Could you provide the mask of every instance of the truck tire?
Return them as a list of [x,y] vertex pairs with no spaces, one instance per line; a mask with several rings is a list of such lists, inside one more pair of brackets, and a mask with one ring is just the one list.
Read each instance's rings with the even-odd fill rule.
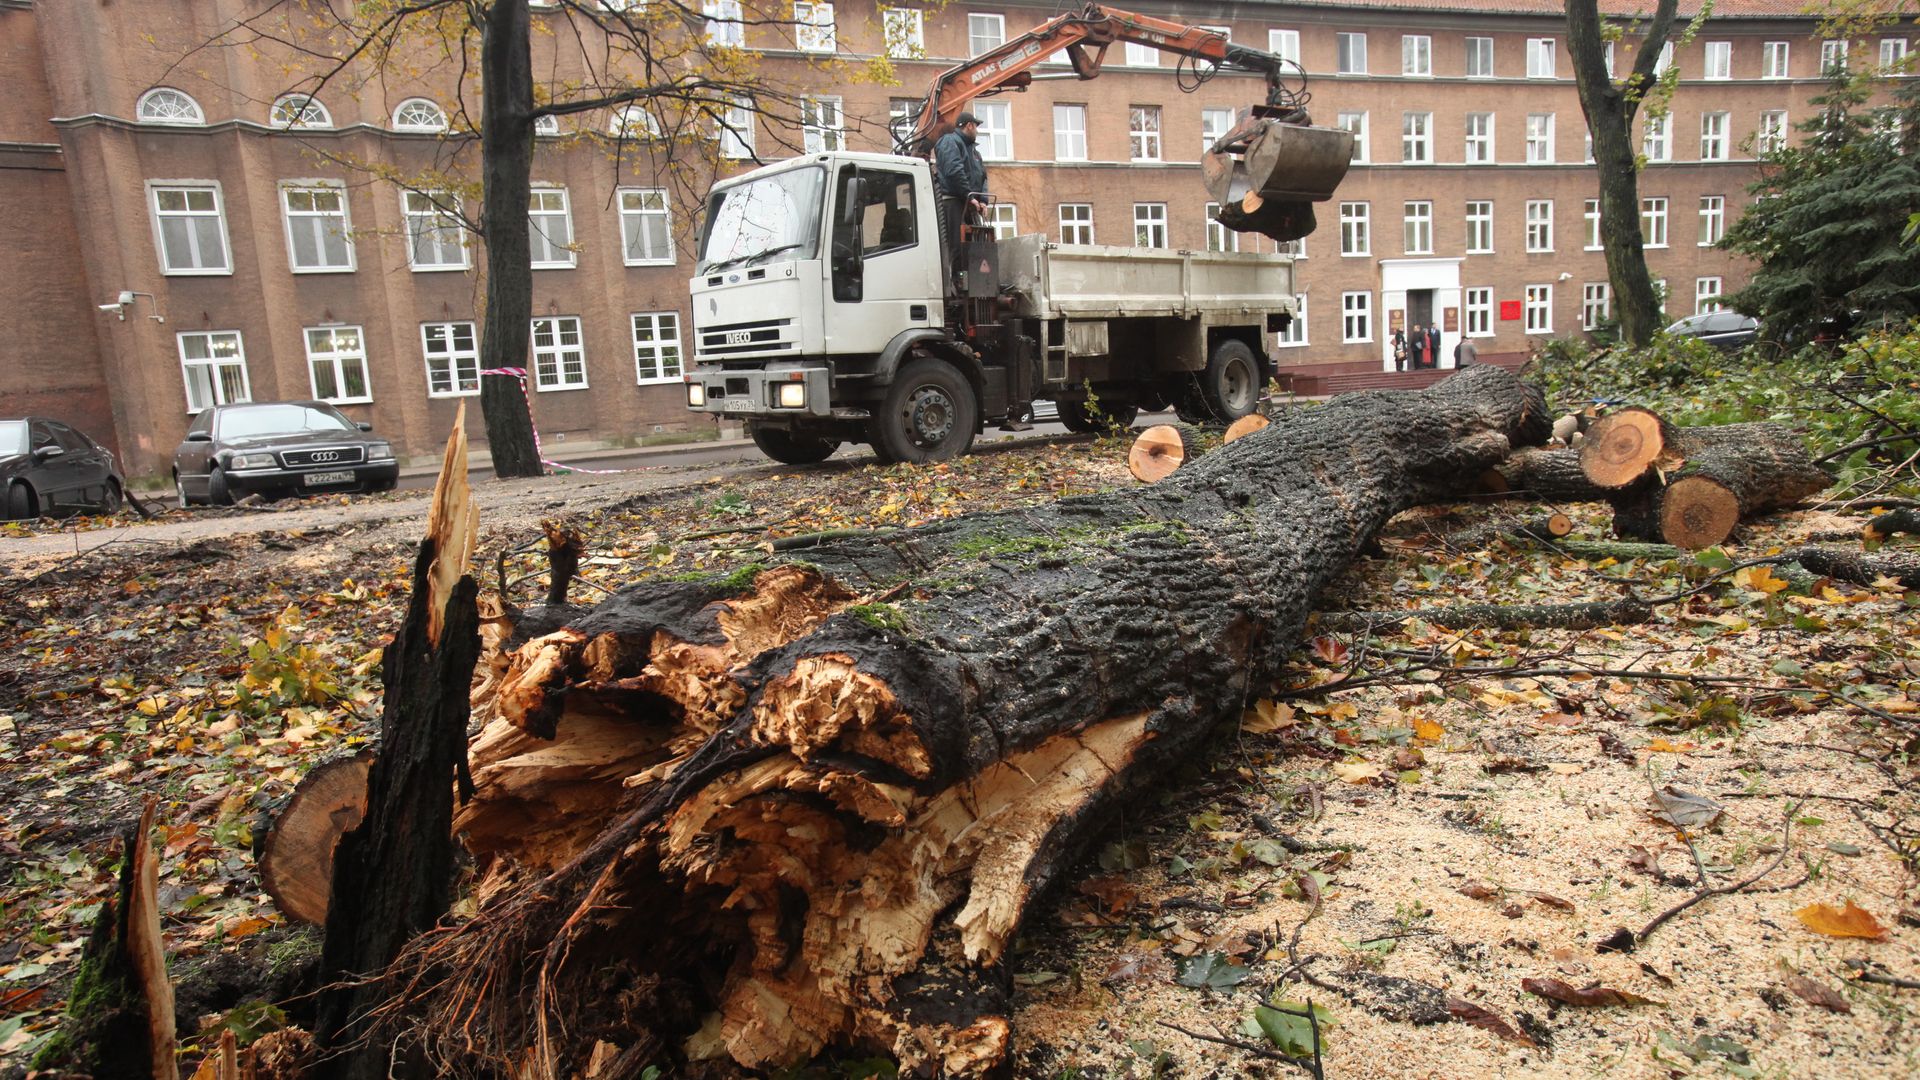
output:
[[1137,405],[1114,406],[1102,404],[1090,411],[1083,402],[1063,402],[1057,403],[1060,422],[1071,432],[1087,434],[1104,434],[1110,430],[1130,428],[1137,417],[1139,410]]
[[925,463],[956,458],[968,452],[976,435],[978,406],[971,383],[956,368],[941,360],[919,356],[900,367],[872,424],[873,449],[883,462]]
[[1229,423],[1252,412],[1257,405],[1261,388],[1261,364],[1251,348],[1238,339],[1226,339],[1217,344],[1199,378],[1200,402],[1216,421]]
[[798,433],[778,428],[748,424],[748,434],[757,447],[770,458],[783,464],[800,465],[817,463],[829,457],[840,445],[839,440]]

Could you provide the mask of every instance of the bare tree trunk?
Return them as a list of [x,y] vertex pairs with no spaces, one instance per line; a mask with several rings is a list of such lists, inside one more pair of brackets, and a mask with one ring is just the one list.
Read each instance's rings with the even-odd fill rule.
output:
[[[531,162],[533,150],[533,101],[528,0],[495,0],[485,16],[482,51],[483,107],[482,121],[483,229],[487,263],[487,292],[481,348],[484,371],[525,366],[529,363],[532,278],[529,215]],[[544,472],[534,440],[530,395],[517,378],[507,375],[482,376],[481,403],[493,469],[497,478],[540,476]]]

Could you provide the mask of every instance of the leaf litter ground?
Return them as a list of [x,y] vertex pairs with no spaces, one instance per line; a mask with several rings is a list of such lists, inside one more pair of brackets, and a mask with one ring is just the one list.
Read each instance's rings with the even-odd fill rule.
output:
[[[1920,684],[1920,607],[1897,590],[1801,581],[1741,570],[1638,626],[1583,631],[1462,631],[1415,620],[1374,636],[1309,632],[1289,681],[1249,704],[1247,720],[1127,821],[1033,920],[1016,954],[1022,1077],[1227,1077],[1294,1074],[1318,1043],[1327,1076],[1886,1075],[1914,1073],[1915,992],[1879,980],[1914,979],[1916,818],[1908,747]],[[0,1069],[17,1065],[53,1024],[93,911],[111,889],[116,830],[148,796],[163,799],[163,913],[176,971],[236,951],[268,965],[297,938],[258,890],[250,844],[256,814],[316,762],[366,740],[379,707],[378,649],[396,626],[421,513],[404,498],[383,514],[343,506],[248,517],[239,536],[204,515],[126,530],[127,540],[82,557],[47,554],[12,561],[0,583],[0,735],[9,763],[0,773]],[[543,561],[529,545],[541,516],[568,516],[590,545],[576,601],[652,576],[732,569],[766,558],[772,541],[845,529],[893,527],[1129,483],[1121,443],[1023,443],[927,470],[848,464],[714,476],[712,470],[482,487],[481,576],[524,605],[544,591]],[[1678,592],[1715,572],[1708,560],[1585,560],[1499,540],[1458,551],[1444,537],[1510,512],[1483,506],[1404,514],[1322,605],[1326,611],[1613,599],[1628,578],[1646,595]],[[1811,510],[1756,526],[1737,556],[1860,521]],[[1704,890],[1747,882],[1671,916],[1630,953],[1598,950]],[[1714,680],[1653,680],[1590,672],[1653,670]],[[1576,535],[1604,535],[1596,512]],[[268,1024],[254,1008],[229,1024]]]

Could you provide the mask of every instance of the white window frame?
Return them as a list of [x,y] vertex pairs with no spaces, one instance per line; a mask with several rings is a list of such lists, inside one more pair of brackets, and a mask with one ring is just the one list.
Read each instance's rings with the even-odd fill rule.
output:
[[1341,256],[1346,257],[1370,257],[1370,201],[1348,201],[1339,203],[1341,243]]
[[[450,123],[445,108],[429,98],[413,97],[404,100],[395,107],[390,124],[391,131],[406,133],[443,133],[449,129]],[[420,105],[429,108],[437,119],[422,119]]]
[[[209,407],[251,401],[250,379],[245,357],[243,333],[238,330],[176,332],[176,354],[180,360],[188,415],[195,415]],[[196,403],[195,386],[191,368],[210,368],[206,385],[210,392],[210,400]],[[238,369],[240,389],[239,396],[227,397],[219,370],[228,367]],[[231,337],[235,352],[230,358],[219,358],[214,356],[213,339]],[[186,345],[189,338],[205,340],[206,359],[188,359]]]
[[991,229],[996,240],[1008,240],[1018,235],[1017,206],[1010,202],[1001,201],[991,204],[983,216],[983,222]]
[[1725,197],[1717,195],[1701,196],[1699,212],[1701,231],[1698,247],[1711,247],[1718,243],[1725,235]]
[[1469,254],[1491,254],[1495,251],[1493,224],[1494,202],[1490,200],[1470,200],[1466,202],[1464,253]]
[[1430,164],[1434,163],[1433,142],[1433,112],[1403,112],[1403,129],[1402,162],[1406,164]]
[[1552,284],[1529,284],[1524,287],[1523,314],[1523,331],[1528,334],[1553,334],[1552,310],[1553,288]]
[[1617,78],[1616,71],[1616,50],[1614,41],[1610,40],[1604,42],[1604,67],[1607,77],[1611,80]]
[[[685,351],[681,333],[681,313],[677,311],[632,312],[629,323],[630,339],[633,348],[636,384],[642,385],[680,382],[685,371]],[[673,372],[666,372],[668,350],[673,354]],[[653,337],[642,340],[643,325]],[[671,328],[671,337],[666,336],[665,328]]]
[[1667,41],[1662,47],[1657,57],[1654,72],[1656,77],[1663,76],[1673,65],[1675,47],[1673,41]]
[[1667,197],[1643,197],[1641,201],[1641,222],[1644,248],[1664,248],[1668,247],[1669,202]]
[[1410,200],[1403,203],[1403,249],[1406,256],[1434,254],[1434,231],[1433,202],[1425,200]]
[[1465,134],[1464,161],[1468,164],[1495,164],[1496,113],[1490,112],[1470,112],[1465,115]]
[[924,12],[918,9],[891,7],[882,7],[882,27],[886,56],[895,59],[911,59],[925,57],[924,35]]
[[[356,252],[351,227],[349,204],[344,186],[335,181],[284,182],[279,189],[290,271],[295,274],[351,273],[356,270]],[[298,261],[295,235],[301,229],[312,229],[316,251],[324,257],[326,249],[325,234],[329,221],[338,221],[337,230],[345,249],[345,262],[340,264],[326,263],[303,267]],[[321,193],[332,195],[340,201],[338,214],[296,209],[290,202],[295,195],[313,195]]]
[[1591,332],[1599,328],[1611,316],[1611,291],[1609,282],[1589,282],[1583,284],[1581,324],[1582,331]]
[[1337,113],[1337,125],[1354,133],[1353,155],[1350,160],[1350,164],[1366,164],[1370,162],[1369,115],[1368,111],[1348,112]]
[[1762,79],[1791,79],[1791,43],[1787,41],[1765,41],[1763,47]]
[[1129,146],[1130,160],[1137,162],[1157,162],[1163,160],[1163,132],[1164,116],[1162,106],[1156,105],[1131,104],[1129,108]]
[[1552,200],[1526,200],[1524,213],[1525,233],[1525,251],[1529,253],[1551,253],[1554,249],[1554,204]]
[[1129,41],[1124,43],[1122,64],[1129,67],[1161,67],[1160,51],[1149,45]]
[[809,0],[794,0],[793,6],[794,20],[794,45],[800,52],[832,54],[837,51],[837,34],[834,5],[830,3],[809,2]]
[[1168,204],[1164,202],[1133,202],[1134,242],[1135,247],[1164,249],[1170,247],[1170,239],[1168,231]]
[[1432,63],[1432,39],[1430,35],[1402,34],[1402,77],[1429,77],[1433,76]]
[[1526,43],[1527,61],[1527,78],[1550,80],[1556,78],[1556,62],[1557,40],[1551,36],[1542,38],[1528,38]]
[[978,133],[978,148],[984,161],[1009,161],[1014,159],[1013,130],[1011,118],[1011,103],[1004,102],[975,102],[971,107],[981,122]]
[[1643,137],[1642,156],[1649,162],[1669,162],[1671,158],[1671,113],[1648,113],[1643,120]]
[[1694,314],[1704,314],[1725,309],[1725,305],[1722,301],[1724,282],[1721,276],[1696,277]]
[[[616,206],[624,266],[673,265],[676,261],[670,206],[666,189],[623,187],[616,190]],[[653,255],[647,255],[648,223],[655,220],[659,222],[664,251]],[[641,253],[636,256],[633,241],[637,237]]]
[[[362,326],[327,325],[303,328],[303,345],[305,349],[312,398],[335,404],[369,403],[373,400],[365,336]],[[364,392],[357,396],[328,396],[322,393],[315,368],[323,363],[331,368],[335,387],[343,391],[348,387],[347,366],[357,362]],[[340,334],[352,332],[358,348],[341,348],[339,340]],[[316,352],[314,339],[318,335],[325,335],[330,347]]]
[[1600,201],[1596,198],[1584,200],[1583,213],[1585,236],[1584,250],[1591,251],[1605,250],[1601,232],[1601,218]]
[[1235,116],[1234,109],[1222,107],[1204,107],[1201,111],[1201,135],[1202,139],[1201,152],[1204,156],[1217,140],[1233,127]]
[[269,118],[270,125],[280,130],[311,130],[332,129],[333,123],[330,113],[323,104],[311,95],[296,93],[283,95],[273,103],[270,109]]
[[[1495,61],[1494,38],[1486,36],[1469,36],[1465,38],[1464,54],[1464,71],[1467,78],[1494,78]],[[1485,61],[1479,65],[1483,70],[1475,71],[1477,58]]]
[[1732,41],[1717,40],[1705,42],[1703,46],[1703,68],[1702,79],[1709,80],[1722,81],[1731,79]]
[[1268,30],[1268,51],[1297,65],[1302,63],[1300,30],[1296,29],[1282,29],[1276,28]]
[[[1057,206],[1057,219],[1061,244],[1094,244],[1093,204],[1089,203],[1062,203]],[[1079,236],[1084,229],[1084,239]]]
[[[415,272],[456,272],[468,270],[472,261],[465,228],[458,218],[459,199],[457,194],[450,192],[423,192],[403,190],[399,193],[402,206],[403,235],[409,268]],[[421,263],[416,261],[416,243],[425,228],[451,229],[458,238],[460,261],[456,263]],[[450,202],[454,209],[449,211],[440,207],[438,201]],[[415,208],[415,200],[424,202],[424,208]],[[436,250],[442,245],[435,243]]]
[[204,110],[192,96],[176,88],[162,86],[152,88],[143,93],[136,103],[135,115],[137,122],[178,126],[202,126],[206,123]]
[[1291,348],[1304,347],[1310,345],[1308,319],[1308,296],[1304,294],[1294,294],[1296,310],[1286,327],[1275,332],[1275,348]]
[[1079,162],[1088,160],[1088,110],[1084,103],[1056,103],[1052,106],[1054,127],[1054,161]]
[[541,137],[556,137],[562,134],[559,118],[551,114],[543,114],[536,118],[534,126],[535,135]]
[[1004,14],[986,13],[969,13],[967,17],[969,57],[977,57],[1003,45],[1006,40],[1005,18]]
[[1533,113],[1527,115],[1526,128],[1526,164],[1553,164],[1555,160],[1555,134],[1556,122],[1554,113]]
[[1701,127],[1700,161],[1725,161],[1729,159],[1729,136],[1731,121],[1729,111],[1712,111],[1701,114]]
[[1336,32],[1336,74],[1355,75],[1364,75],[1368,73],[1367,50],[1367,34],[1363,32]]
[[746,29],[740,0],[702,0],[702,14],[705,20],[704,27],[705,42],[709,45],[738,48],[744,47]]
[[1843,70],[1847,69],[1850,41],[1843,39],[1822,40],[1821,46],[1819,76],[1824,77],[1833,74],[1836,69]]
[[1358,291],[1347,291],[1342,293],[1342,344],[1369,343],[1373,341],[1372,291]]
[[839,151],[847,149],[843,99],[838,96],[809,96],[801,98],[803,152],[811,154]]
[[1883,74],[1906,74],[1906,62],[1909,46],[1908,40],[1904,37],[1884,37],[1879,40],[1879,68]]
[[1491,287],[1469,287],[1463,290],[1463,324],[1465,337],[1494,337],[1493,320],[1493,291]]
[[[223,186],[217,181],[181,180],[177,181],[148,181],[147,200],[160,270],[164,276],[231,276],[234,272],[233,251],[224,210]],[[176,268],[171,265],[163,221],[179,218],[188,222],[186,239],[192,264]],[[216,221],[223,265],[217,267],[204,264],[200,231],[190,223],[210,218]],[[211,193],[213,206],[211,210],[162,210],[160,204],[162,192],[187,193],[190,201],[192,193]]]
[[[480,374],[477,325],[471,320],[421,323],[422,352],[429,398],[444,398],[473,396],[480,393]],[[436,359],[444,366],[444,379],[438,380],[451,389],[436,389]]]
[[1789,129],[1788,114],[1787,110],[1765,110],[1760,115],[1760,122],[1757,132],[1756,149],[1759,154],[1764,155],[1783,148],[1788,145]]
[[616,139],[643,141],[659,140],[663,134],[660,121],[645,104],[635,101],[614,107],[609,116],[608,133]]
[[723,112],[716,127],[721,157],[734,160],[753,159],[756,155],[756,111],[750,102],[736,98]]
[[[563,186],[534,184],[530,189],[529,223],[532,269],[573,269],[577,264],[568,190]],[[557,239],[549,233],[553,220],[542,225],[542,218],[557,220],[565,235]],[[558,210],[541,206],[557,194]],[[549,257],[544,259],[540,257],[544,248]]]
[[[580,316],[544,316],[531,319],[530,366],[536,391],[540,392],[588,389],[583,325]],[[563,341],[564,325],[570,323],[577,344],[569,346]],[[543,323],[551,342],[542,347]],[[543,364],[550,366],[551,371],[542,371]],[[577,367],[577,372],[569,371],[569,367]]]
[[1210,252],[1239,252],[1239,233],[1228,229],[1215,219],[1221,204],[1214,202],[1207,202],[1204,208],[1204,230],[1206,242],[1206,250]]

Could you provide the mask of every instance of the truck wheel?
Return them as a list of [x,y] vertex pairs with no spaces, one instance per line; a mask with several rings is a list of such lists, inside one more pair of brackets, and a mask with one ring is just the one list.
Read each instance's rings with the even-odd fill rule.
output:
[[748,424],[748,434],[761,451],[777,462],[793,465],[813,464],[826,459],[839,447],[839,441],[765,426]]
[[1221,341],[1215,348],[1205,369],[1199,376],[1201,402],[1217,421],[1230,422],[1251,413],[1256,405],[1261,387],[1260,373],[1261,365],[1250,347],[1235,338]]
[[978,407],[971,384],[951,364],[921,356],[900,368],[873,423],[874,447],[882,461],[920,463],[945,460],[966,454],[976,435]]
[[1139,413],[1138,406],[1132,404],[1116,407],[1103,404],[1090,411],[1083,402],[1059,402],[1057,406],[1061,423],[1071,432],[1080,433],[1103,434],[1111,430],[1130,428]]

